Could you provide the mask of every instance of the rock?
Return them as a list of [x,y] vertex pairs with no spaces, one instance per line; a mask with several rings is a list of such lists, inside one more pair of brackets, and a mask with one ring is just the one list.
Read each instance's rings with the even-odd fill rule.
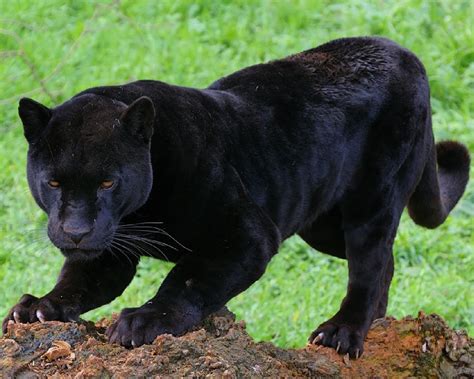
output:
[[118,378],[155,376],[228,378],[247,377],[310,377],[333,378],[375,377],[448,377],[468,378],[474,376],[474,342],[465,333],[451,330],[439,316],[419,314],[417,318],[410,317],[400,320],[389,318],[379,319],[374,322],[367,338],[364,355],[357,361],[339,355],[332,349],[310,345],[300,349],[281,349],[269,343],[257,343],[246,333],[244,321],[235,321],[235,316],[228,311],[223,310],[207,318],[201,326],[181,337],[166,335],[157,337],[152,345],[146,345],[132,350],[107,343],[104,332],[111,321],[102,320],[95,325],[89,322],[71,323],[52,322],[28,324],[14,324],[10,326],[7,335],[0,339],[0,377],[57,377],[84,378],[113,376]]

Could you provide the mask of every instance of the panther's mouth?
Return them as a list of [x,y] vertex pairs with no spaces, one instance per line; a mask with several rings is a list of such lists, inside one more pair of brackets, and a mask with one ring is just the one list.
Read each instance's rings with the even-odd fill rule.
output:
[[94,249],[85,249],[73,248],[71,249],[61,249],[62,253],[68,258],[73,257],[83,259],[92,259],[97,257],[101,255],[103,251],[104,250]]

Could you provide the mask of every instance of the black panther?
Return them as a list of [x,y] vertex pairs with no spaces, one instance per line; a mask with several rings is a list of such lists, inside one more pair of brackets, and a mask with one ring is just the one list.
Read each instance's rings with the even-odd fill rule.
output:
[[185,88],[147,79],[123,85],[90,88],[52,109],[26,98],[20,100],[19,113],[29,145],[27,171],[29,186],[36,202],[48,214],[48,236],[66,257],[55,288],[41,298],[25,294],[11,310],[3,324],[4,333],[10,322],[74,321],[81,314],[109,302],[121,294],[133,278],[141,256],[150,256],[176,263],[153,298],[140,307],[124,309],[115,324],[107,331],[110,342],[130,347],[151,343],[160,333],[183,334],[260,278],[283,240],[297,233],[315,249],[348,260],[349,278],[347,293],[338,312],[314,331],[309,341],[333,348],[356,359],[363,351],[363,342],[372,321],[385,315],[393,269],[392,244],[405,206],[415,223],[433,229],[443,222],[462,195],[468,181],[470,160],[468,150],[458,142],[446,141],[435,144],[432,130],[429,87],[425,69],[414,54],[385,38],[365,37],[339,39],[286,58],[252,66],[220,79],[205,89]]

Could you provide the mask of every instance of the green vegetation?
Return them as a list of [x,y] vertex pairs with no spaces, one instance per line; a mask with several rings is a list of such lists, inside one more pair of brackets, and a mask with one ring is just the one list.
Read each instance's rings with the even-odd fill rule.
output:
[[[44,231],[45,217],[34,203],[28,190],[25,175],[25,156],[27,148],[17,115],[17,100],[23,96],[29,96],[50,106],[60,103],[81,90],[92,86],[125,82],[140,78],[157,79],[186,86],[205,87],[219,77],[251,64],[285,56],[342,36],[383,35],[393,39],[415,52],[425,64],[431,82],[435,132],[438,139],[449,138],[464,141],[474,153],[474,38],[473,25],[474,3],[470,0],[451,0],[323,1],[182,1],[175,0],[147,1],[36,1],[0,1],[0,312],[1,318],[23,293],[44,294],[53,286],[62,261],[61,255],[48,241]],[[415,226],[405,214],[395,244],[396,272],[392,286],[389,313],[397,317],[416,313],[420,309],[441,314],[452,327],[474,330],[474,182],[470,183],[467,193],[447,222],[435,231],[428,231]],[[230,308],[246,321],[251,334],[258,339],[270,340],[282,346],[302,346],[313,329],[337,310],[344,295],[347,277],[345,262],[315,252],[296,237],[285,243],[261,280],[230,303]],[[122,307],[140,305],[155,292],[171,265],[145,258],[133,283],[118,300],[84,316],[93,319],[119,311]]]

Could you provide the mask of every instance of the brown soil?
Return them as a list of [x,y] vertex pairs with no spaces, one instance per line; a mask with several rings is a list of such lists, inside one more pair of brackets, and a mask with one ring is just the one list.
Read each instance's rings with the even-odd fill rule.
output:
[[211,316],[197,329],[181,337],[166,335],[158,336],[153,344],[130,350],[107,343],[103,333],[110,320],[103,320],[95,325],[89,322],[73,323],[47,322],[43,324],[15,324],[10,326],[7,335],[0,339],[0,378],[9,377],[69,377],[73,378],[108,377],[126,378],[133,377],[220,377],[226,378],[249,377],[393,378],[418,377],[474,378],[474,341],[464,333],[451,330],[439,316],[421,314],[416,318],[408,317],[398,321],[390,317],[375,321],[366,340],[364,356],[356,361],[337,355],[333,349],[316,346],[285,350],[268,343],[257,343],[246,333],[244,321],[235,321],[234,315],[225,310]]

